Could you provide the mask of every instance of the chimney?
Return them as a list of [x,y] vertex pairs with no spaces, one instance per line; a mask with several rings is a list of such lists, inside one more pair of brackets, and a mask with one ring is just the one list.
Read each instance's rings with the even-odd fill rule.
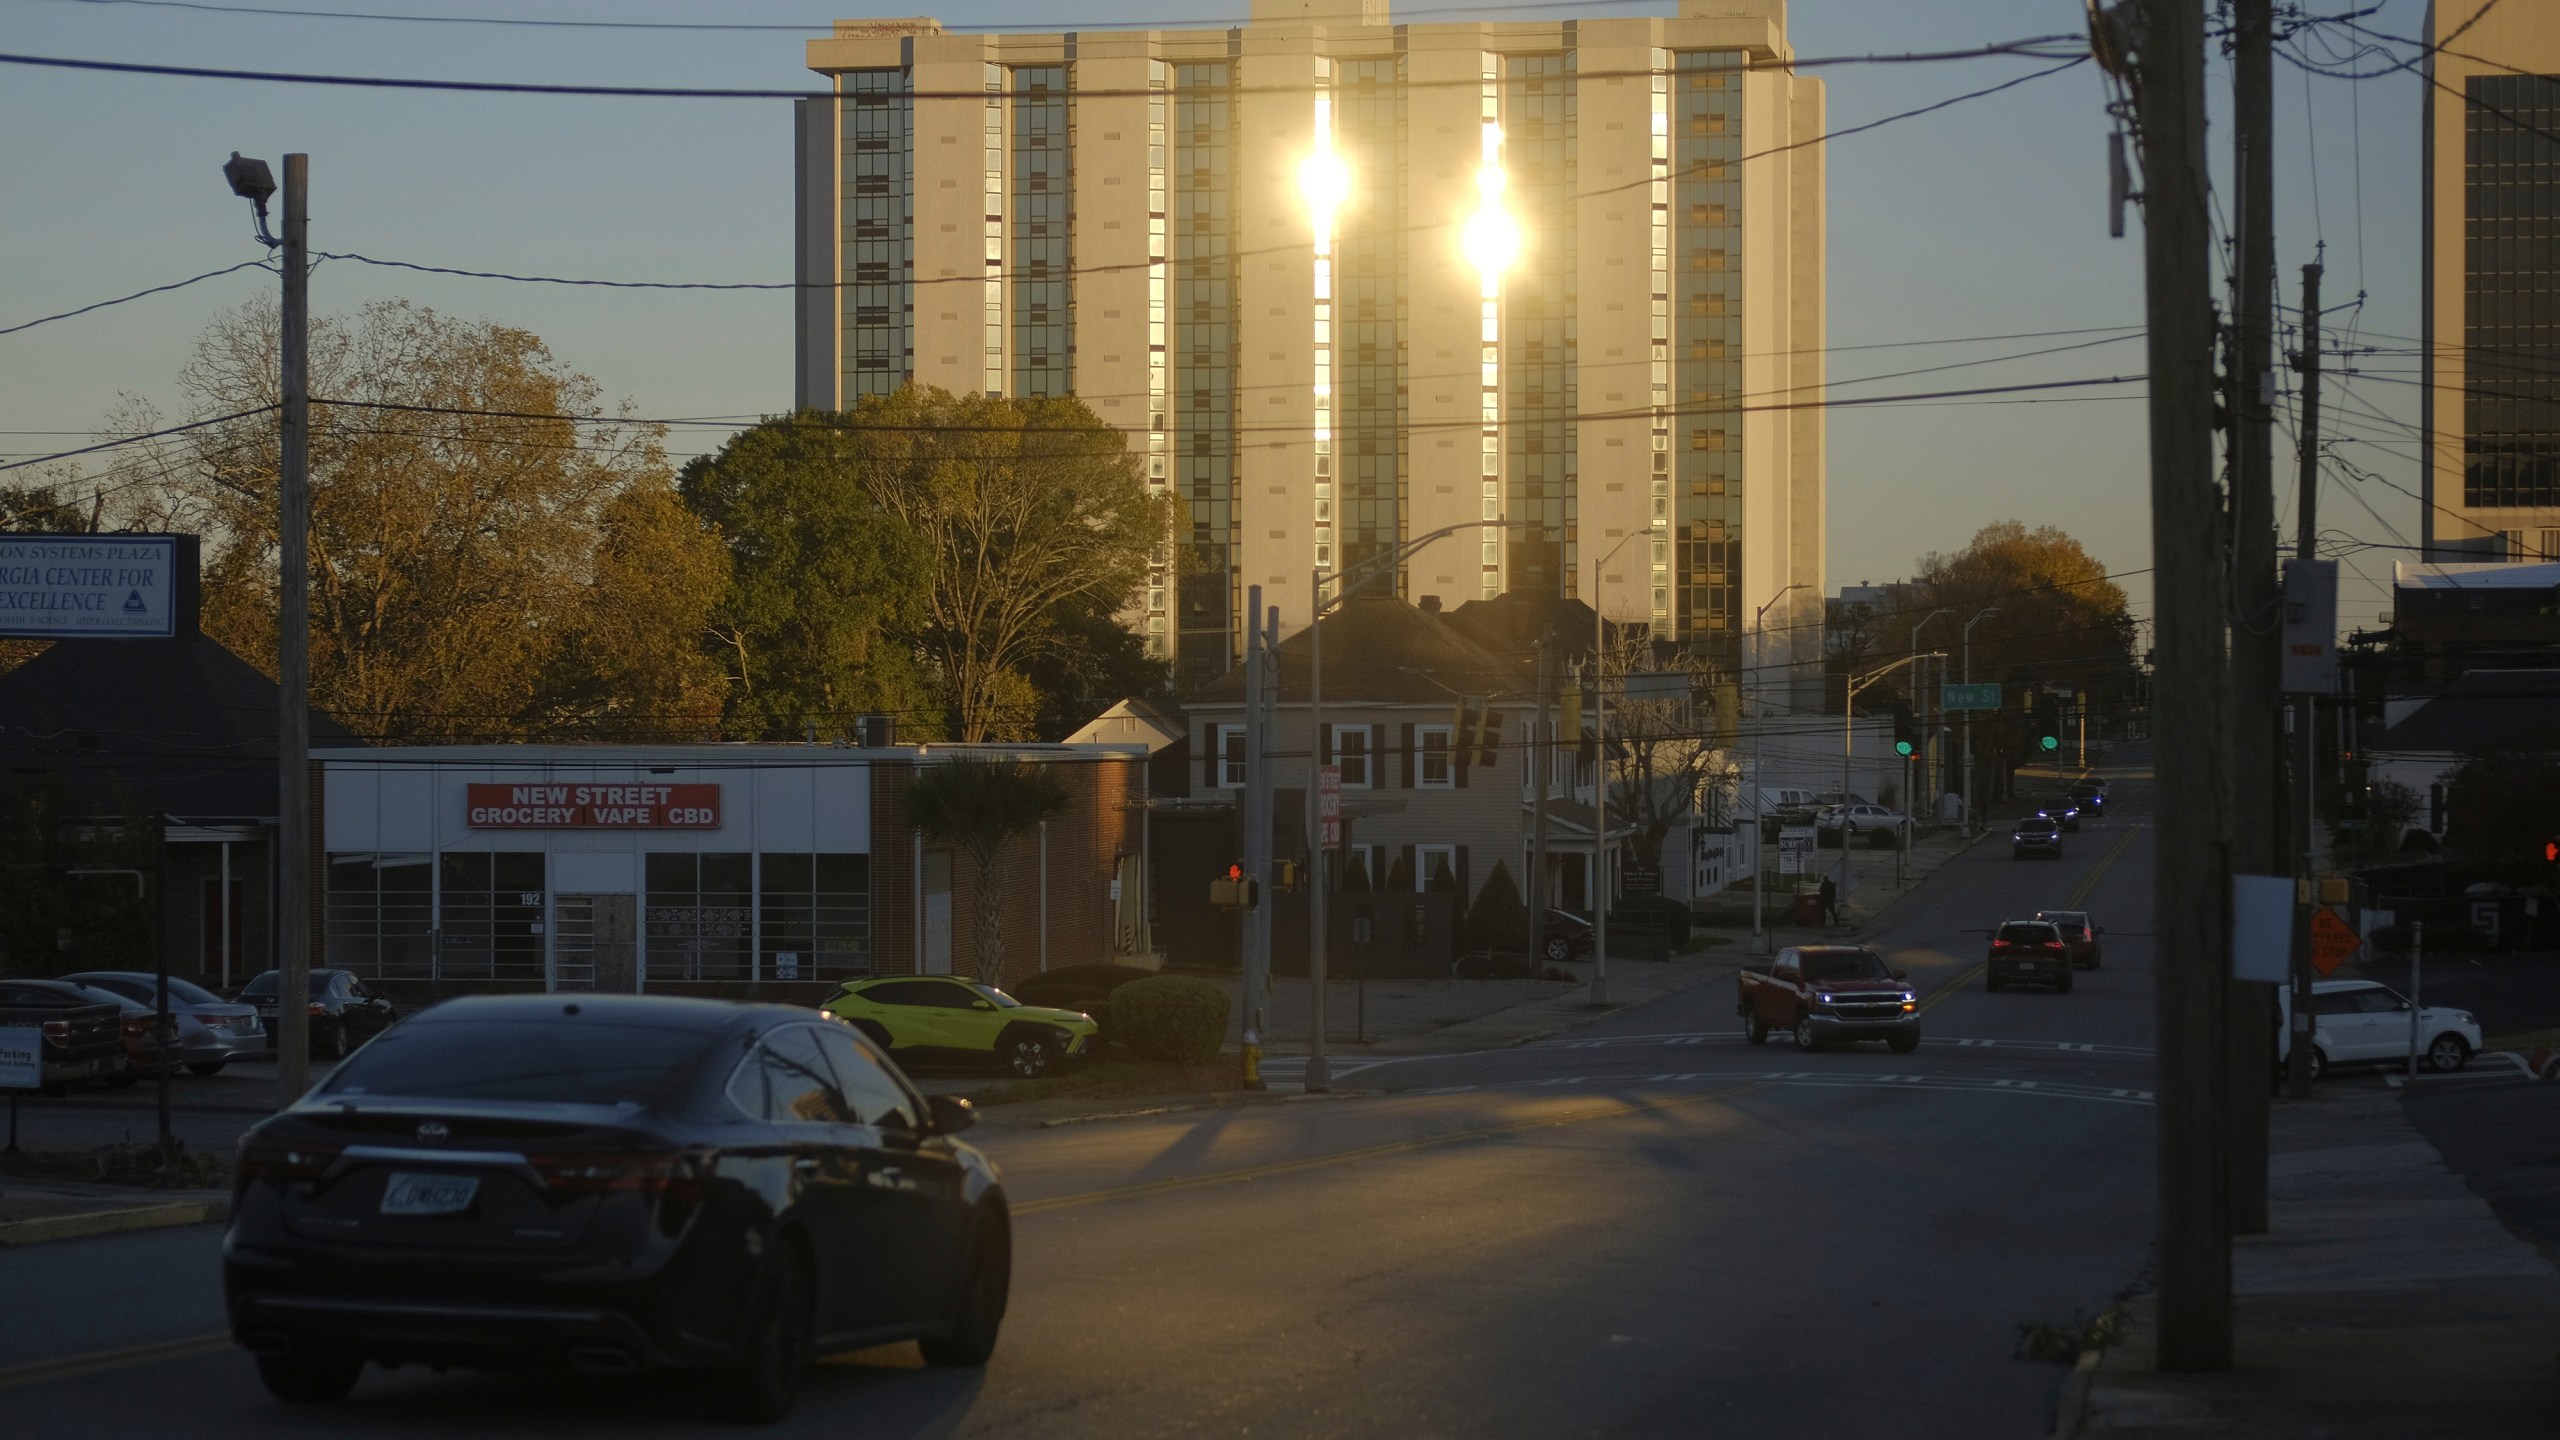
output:
[[1435,615],[1439,614],[1442,608],[1441,596],[1435,594],[1426,594],[1419,597],[1418,607],[1423,613]]

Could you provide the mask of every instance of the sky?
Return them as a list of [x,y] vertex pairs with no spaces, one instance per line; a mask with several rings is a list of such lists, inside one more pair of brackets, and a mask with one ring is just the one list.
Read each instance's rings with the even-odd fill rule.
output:
[[[788,282],[792,263],[791,128],[788,102],[487,96],[113,75],[0,65],[0,328],[259,257],[248,210],[218,175],[227,155],[311,154],[313,248],[467,269],[639,280]],[[1835,398],[2140,373],[2143,305],[2139,213],[2121,240],[2107,236],[2107,91],[2089,64],[1829,144],[1829,367]],[[2132,384],[2014,402],[1884,404],[1829,412],[1829,585],[1897,579],[1996,520],[2061,527],[2116,573],[2147,619],[2150,553],[2142,387]],[[243,14],[129,0],[0,0],[0,53],[259,70],[560,83],[815,88],[798,33],[570,30]],[[557,356],[645,415],[751,419],[790,407],[792,322],[786,293],[604,290],[430,276],[329,261],[313,274],[313,307],[326,315],[392,296],[540,333]],[[2289,305],[2303,265],[2325,241],[2327,305],[2352,332],[2331,345],[2408,351],[2419,321],[2419,78],[2317,79],[2278,60],[2277,265]],[[92,443],[123,396],[179,413],[175,375],[216,313],[272,292],[273,275],[252,270],[0,337],[0,464]],[[2327,404],[2343,461],[2372,480],[2326,479],[2319,524],[2342,544],[2342,623],[2367,626],[2388,608],[2391,563],[2417,535],[2415,359],[2332,354]],[[2082,29],[2083,0],[1795,0],[1788,25],[1799,58],[1933,51]],[[916,0],[872,12],[835,0],[209,0],[205,3],[415,15],[825,26],[833,17],[928,10]],[[1823,67],[1835,132],[2029,73],[2050,62],[2003,60]],[[1152,21],[1189,29],[1241,20],[1242,0],[1096,1],[1083,23]],[[1059,29],[1055,6],[981,0],[929,10],[951,27]],[[2217,236],[2229,235],[2227,68],[2214,56]],[[2387,0],[2361,23],[2398,35],[2420,34],[2425,0]],[[679,429],[668,442],[675,460],[716,447],[719,430]],[[1563,9],[1573,15],[1673,13],[1676,0]],[[2290,535],[2292,439],[2278,435],[2281,508]],[[2295,42],[2326,63],[2346,59],[2325,30]],[[1451,0],[1426,0],[1432,21],[1468,18]],[[1499,0],[1485,15],[1517,18],[1517,0]],[[2307,0],[2321,14],[2362,7]]]

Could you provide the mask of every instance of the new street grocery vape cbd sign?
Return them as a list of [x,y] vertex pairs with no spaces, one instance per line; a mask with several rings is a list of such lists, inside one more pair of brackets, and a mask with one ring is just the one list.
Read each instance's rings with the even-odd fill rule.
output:
[[0,534],[0,635],[33,638],[167,638],[177,634],[178,560],[174,536],[106,535],[52,536]]
[[719,783],[474,783],[466,785],[467,824],[475,829],[717,829],[721,824]]

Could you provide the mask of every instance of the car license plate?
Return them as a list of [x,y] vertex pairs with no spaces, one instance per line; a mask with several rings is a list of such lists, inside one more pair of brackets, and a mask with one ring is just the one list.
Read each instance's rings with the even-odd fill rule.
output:
[[478,1178],[425,1174],[396,1174],[390,1177],[381,1202],[380,1214],[403,1216],[434,1216],[460,1213],[468,1209],[476,1195]]

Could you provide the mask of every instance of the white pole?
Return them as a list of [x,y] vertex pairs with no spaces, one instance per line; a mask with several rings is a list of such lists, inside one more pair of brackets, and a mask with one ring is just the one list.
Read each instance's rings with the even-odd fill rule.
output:
[[2421,1038],[2421,1000],[2420,993],[2423,938],[2423,921],[2413,920],[2411,924],[2410,987],[2409,1001],[2411,1009],[2408,1057],[2408,1075],[2411,1080],[2417,1079]]
[[220,990],[225,993],[230,991],[233,930],[231,860],[232,842],[227,839],[221,842],[218,910],[220,930],[219,951]]
[[1048,820],[1043,819],[1039,824],[1039,923],[1040,927],[1039,970],[1045,972],[1049,965],[1049,921],[1048,917],[1049,873]]
[[1609,897],[1607,858],[1607,754],[1605,732],[1605,627],[1601,606],[1601,573],[1605,556],[1593,562],[1591,600],[1595,620],[1593,668],[1594,682],[1595,783],[1594,788],[1595,826],[1593,839],[1592,898],[1595,931],[1594,946],[1595,974],[1590,990],[1590,1002],[1595,1005],[1606,1004],[1607,966],[1607,913]]

